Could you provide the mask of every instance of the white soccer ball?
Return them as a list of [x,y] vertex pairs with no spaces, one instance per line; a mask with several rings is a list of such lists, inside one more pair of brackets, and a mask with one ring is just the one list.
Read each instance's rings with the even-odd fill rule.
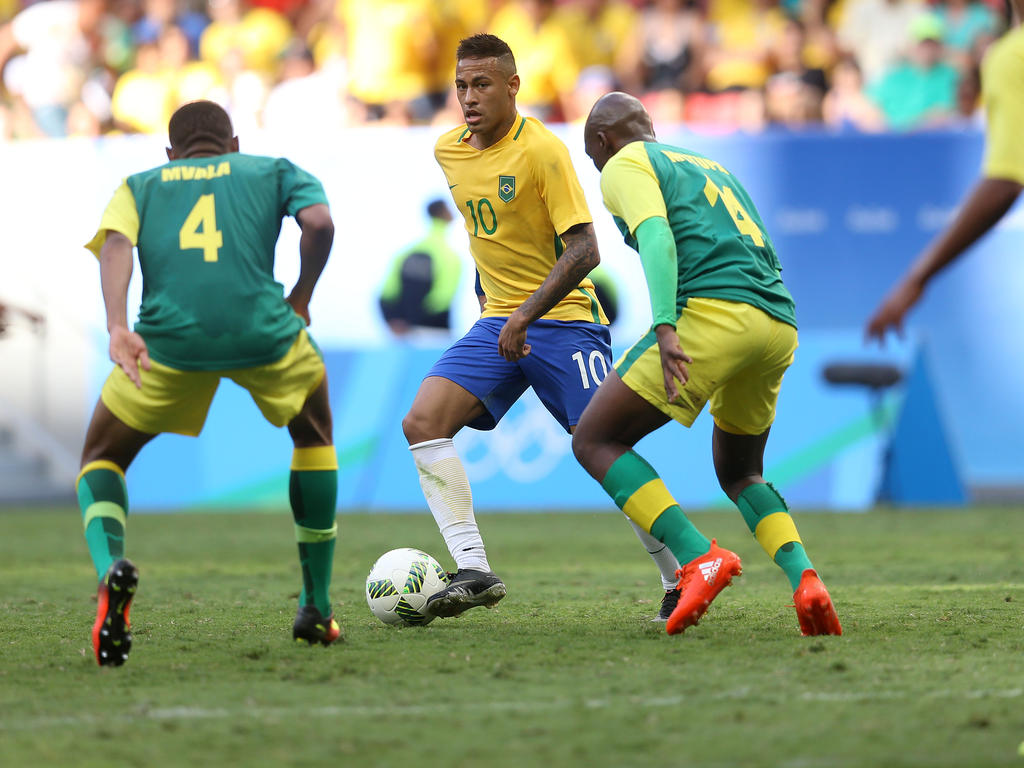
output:
[[427,599],[447,586],[448,580],[446,572],[432,556],[420,550],[412,548],[398,548],[383,554],[372,566],[366,580],[366,599],[372,613],[385,624],[415,626],[428,624],[434,617],[424,612]]

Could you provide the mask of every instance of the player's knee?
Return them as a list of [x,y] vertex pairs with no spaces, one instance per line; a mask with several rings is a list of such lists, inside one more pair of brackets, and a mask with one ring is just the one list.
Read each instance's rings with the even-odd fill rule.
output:
[[573,453],[578,462],[587,470],[592,460],[594,443],[589,438],[587,431],[577,428],[572,437],[572,447]]
[[763,482],[761,475],[757,473],[752,473],[730,467],[721,467],[716,464],[716,473],[720,486],[725,494],[734,502],[745,488],[756,482]]
[[402,421],[403,432],[409,444],[412,445],[439,437],[437,426],[427,413],[413,408],[405,416]]
[[315,415],[304,411],[294,418],[287,426],[295,447],[312,447],[333,444],[333,424],[329,413]]

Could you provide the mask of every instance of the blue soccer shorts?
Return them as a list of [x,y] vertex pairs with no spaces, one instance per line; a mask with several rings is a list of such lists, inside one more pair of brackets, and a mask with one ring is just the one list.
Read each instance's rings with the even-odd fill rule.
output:
[[480,318],[467,333],[444,353],[426,375],[450,379],[477,397],[488,413],[467,425],[480,430],[492,430],[518,398],[531,386],[542,403],[567,432],[575,425],[593,394],[612,366],[609,329],[604,325],[580,321],[537,320],[528,327],[526,341],[531,347],[530,353],[516,362],[508,362],[498,353],[498,338],[507,318],[501,317]]

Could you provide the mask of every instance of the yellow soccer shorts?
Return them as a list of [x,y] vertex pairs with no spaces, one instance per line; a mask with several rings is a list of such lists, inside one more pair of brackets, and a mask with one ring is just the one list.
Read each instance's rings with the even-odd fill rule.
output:
[[716,424],[725,431],[736,434],[757,435],[769,428],[774,421],[777,399],[784,373],[792,362],[797,344],[797,330],[749,304],[706,298],[691,298],[687,303],[676,325],[682,348],[694,361],[687,366],[690,378],[675,401],[669,402],[665,389],[659,349],[653,330],[629,349],[616,364],[616,371],[627,386],[669,417],[689,428],[708,401]]
[[304,329],[285,355],[277,361],[266,365],[239,369],[212,371],[183,371],[152,361],[149,372],[140,368],[142,388],[138,390],[119,366],[115,366],[102,388],[101,400],[118,419],[134,429],[149,434],[168,432],[197,437],[203,426],[213,397],[222,378],[230,379],[248,391],[265,418],[277,427],[285,426],[300,412],[311,393],[319,386],[325,375],[325,367],[318,351]]

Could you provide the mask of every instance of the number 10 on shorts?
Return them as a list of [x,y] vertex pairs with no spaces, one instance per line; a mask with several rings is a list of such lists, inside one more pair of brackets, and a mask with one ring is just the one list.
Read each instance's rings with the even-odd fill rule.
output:
[[592,381],[595,387],[599,386],[608,373],[608,366],[604,355],[598,350],[592,350],[585,363],[585,352],[581,350],[576,352],[571,356],[578,366],[582,384],[584,390],[590,390]]

